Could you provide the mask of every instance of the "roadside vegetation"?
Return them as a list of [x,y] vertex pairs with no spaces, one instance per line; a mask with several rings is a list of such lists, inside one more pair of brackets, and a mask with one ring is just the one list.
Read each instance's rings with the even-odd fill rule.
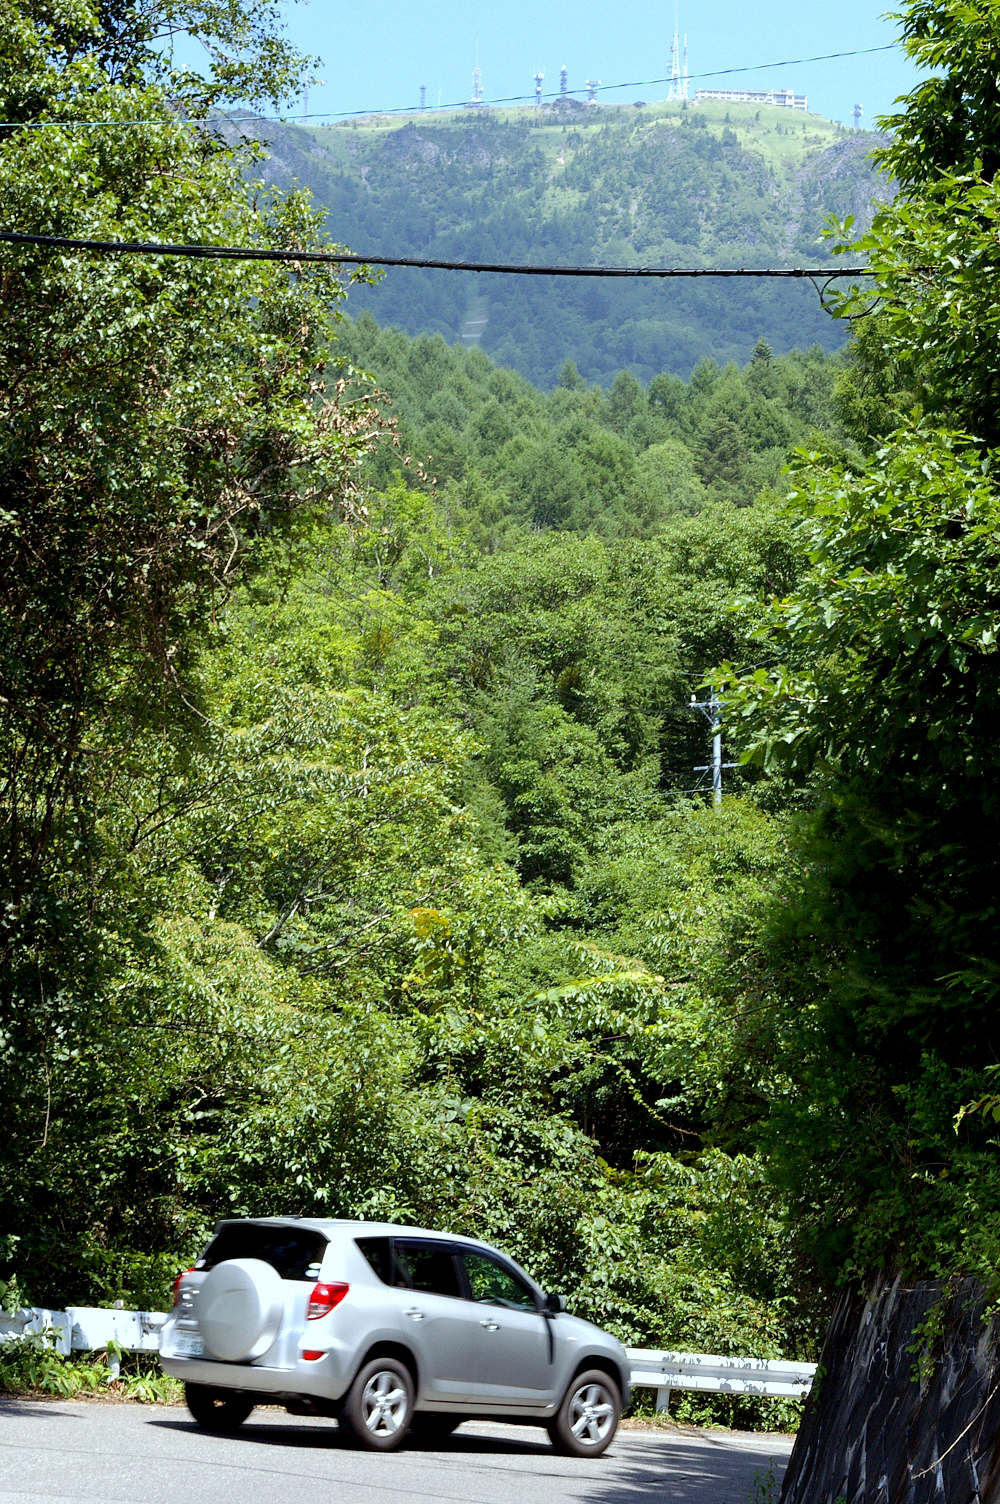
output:
[[93,1398],[108,1401],[160,1404],[181,1403],[183,1389],[181,1382],[162,1373],[155,1357],[115,1352],[71,1358],[61,1354],[41,1335],[7,1339],[0,1347],[0,1396],[72,1399]]

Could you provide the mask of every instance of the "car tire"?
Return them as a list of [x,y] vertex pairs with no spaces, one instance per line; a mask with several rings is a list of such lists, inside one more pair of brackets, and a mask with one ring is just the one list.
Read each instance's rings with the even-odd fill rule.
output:
[[617,1385],[604,1370],[583,1371],[574,1377],[567,1389],[557,1414],[547,1428],[553,1445],[560,1453],[581,1457],[596,1457],[603,1453],[615,1435],[621,1414],[621,1396]]
[[339,1423],[346,1440],[353,1445],[367,1450],[390,1451],[399,1447],[405,1438],[413,1416],[414,1388],[412,1377],[404,1364],[392,1357],[374,1358],[363,1365],[356,1376],[343,1402]]
[[245,1396],[216,1387],[187,1383],[185,1387],[185,1401],[190,1413],[199,1426],[206,1430],[218,1433],[232,1432],[239,1428],[254,1409],[253,1401]]
[[282,1282],[277,1270],[260,1259],[237,1258],[222,1262],[209,1270],[198,1291],[198,1320],[207,1355],[219,1361],[246,1362],[261,1357],[273,1343],[281,1322],[284,1303]]

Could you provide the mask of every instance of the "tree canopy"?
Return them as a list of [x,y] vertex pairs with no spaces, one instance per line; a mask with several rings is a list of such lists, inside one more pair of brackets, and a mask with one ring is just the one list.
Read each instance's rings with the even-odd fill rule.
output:
[[[793,1185],[796,1210],[833,1267],[868,1271],[884,1260],[922,1271],[994,1270],[998,1178],[986,1127],[964,1104],[980,1100],[998,1058],[995,1019],[998,970],[992,870],[999,829],[992,711],[997,695],[997,624],[1000,613],[996,455],[994,215],[990,125],[995,6],[927,4],[906,7],[904,31],[912,55],[943,70],[904,100],[884,160],[908,194],[881,209],[860,247],[870,252],[879,309],[865,359],[881,351],[898,370],[903,361],[926,408],[888,433],[862,470],[803,452],[795,466],[791,503],[809,563],[797,589],[768,607],[759,627],[764,667],[719,678],[734,735],[747,737],[753,758],[810,786],[816,810],[803,829],[785,915],[775,917],[776,952],[797,975],[759,1036],[780,1062],[781,1083],[760,1126],[775,1168]],[[846,298],[855,311],[874,294],[867,288]]]

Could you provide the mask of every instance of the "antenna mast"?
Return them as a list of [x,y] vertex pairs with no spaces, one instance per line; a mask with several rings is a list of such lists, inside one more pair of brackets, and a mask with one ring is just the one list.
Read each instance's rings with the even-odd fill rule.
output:
[[678,100],[683,98],[679,30],[679,0],[675,0],[675,23],[671,46],[670,69],[670,81],[668,95],[668,100]]

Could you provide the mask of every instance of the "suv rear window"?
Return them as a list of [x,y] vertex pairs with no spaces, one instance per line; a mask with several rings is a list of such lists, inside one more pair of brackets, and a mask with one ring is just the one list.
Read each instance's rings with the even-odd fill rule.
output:
[[232,1258],[255,1258],[272,1266],[282,1279],[310,1281],[318,1278],[319,1269],[328,1241],[325,1236],[311,1229],[240,1222],[224,1224],[220,1227],[197,1267],[206,1270]]

